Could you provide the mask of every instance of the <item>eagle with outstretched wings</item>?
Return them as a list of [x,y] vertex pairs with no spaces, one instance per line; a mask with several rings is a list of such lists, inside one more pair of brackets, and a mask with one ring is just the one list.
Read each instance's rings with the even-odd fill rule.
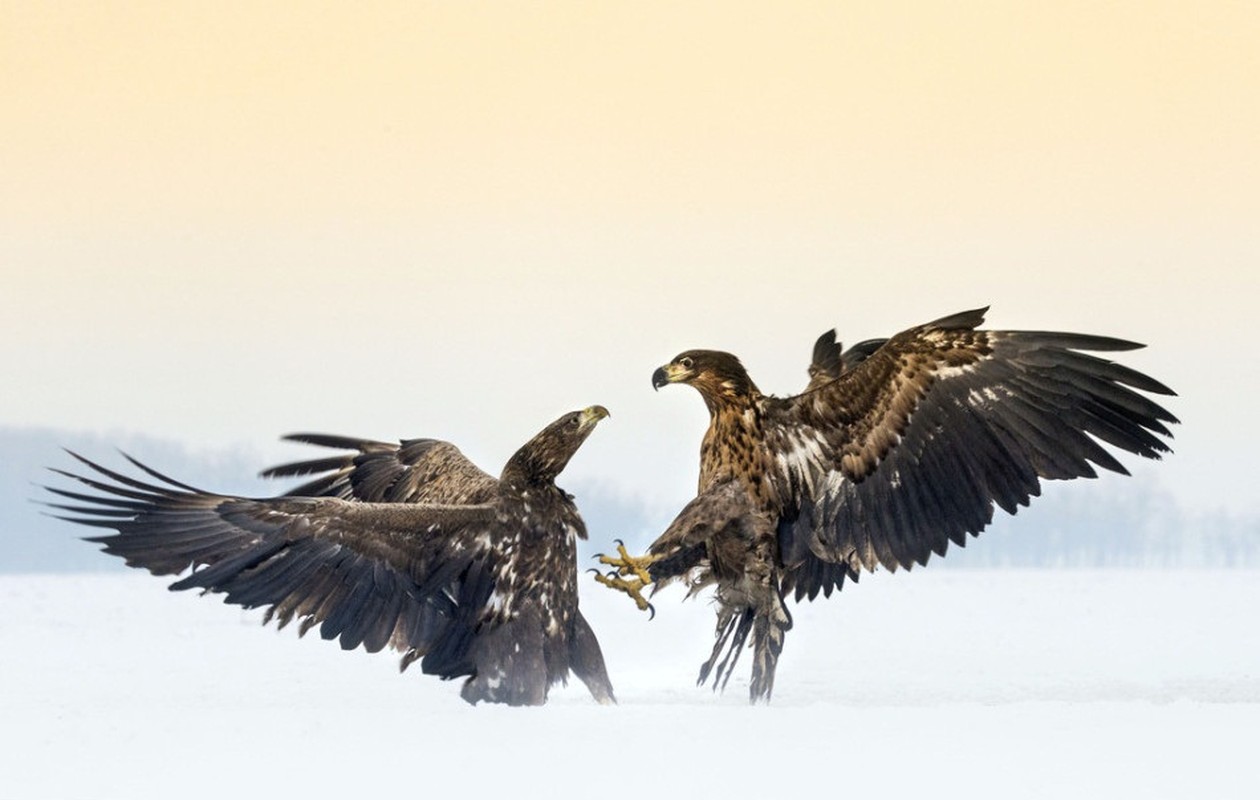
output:
[[1172,390],[1146,375],[1088,352],[1134,350],[1142,345],[1113,338],[1072,333],[980,330],[986,308],[949,316],[855,348],[852,359],[840,360],[833,337],[817,341],[808,390],[787,399],[762,394],[733,354],[689,349],[653,373],[653,387],[684,383],[698,390],[711,415],[702,442],[698,493],[642,556],[601,556],[615,570],[597,579],[633,596],[642,609],[650,607],[640,590],[684,580],[693,592],[713,585],[718,617],[715,645],[698,678],[724,687],[746,643],[753,649],[751,700],[769,700],[777,661],[792,620],[784,599],[827,596],[864,570],[910,568],[983,531],[998,507],[1011,514],[1040,492],[1040,480],[1096,477],[1095,467],[1128,474],[1104,444],[1153,460],[1167,451],[1173,415],[1143,394],[1172,395]]
[[249,608],[266,607],[265,623],[275,618],[281,627],[298,618],[302,635],[318,624],[321,637],[376,653],[387,645],[403,653],[401,669],[418,660],[423,672],[447,679],[465,677],[460,696],[472,704],[483,701],[527,706],[545,703],[550,687],[573,672],[600,703],[616,702],[597,638],[578,608],[575,547],[587,532],[572,498],[554,481],[608,410],[599,405],[561,416],[514,453],[496,480],[476,467],[449,442],[411,439],[400,446],[334,436],[298,435],[300,441],[358,449],[361,454],[289,464],[267,471],[274,476],[330,472],[282,497],[255,499],[212,494],[174,480],[132,459],[132,464],[149,476],[143,481],[76,456],[95,476],[54,470],[93,491],[47,487],[64,502],[49,503],[73,522],[116,531],[93,539],[111,553],[158,576],[189,573],[170,587],[222,593],[226,602]]

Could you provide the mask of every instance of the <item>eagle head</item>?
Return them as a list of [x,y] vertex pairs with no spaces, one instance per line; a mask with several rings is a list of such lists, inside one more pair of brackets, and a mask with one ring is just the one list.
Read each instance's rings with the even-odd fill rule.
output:
[[652,379],[654,389],[673,383],[683,383],[695,387],[709,403],[726,398],[740,398],[758,392],[738,358],[730,353],[706,350],[688,350],[679,354],[669,363],[655,370]]
[[594,405],[579,411],[574,411],[564,415],[550,424],[523,446],[512,456],[504,470],[503,480],[510,482],[510,476],[518,475],[533,483],[544,483],[552,481],[560,474],[599,421],[611,415],[603,405]]

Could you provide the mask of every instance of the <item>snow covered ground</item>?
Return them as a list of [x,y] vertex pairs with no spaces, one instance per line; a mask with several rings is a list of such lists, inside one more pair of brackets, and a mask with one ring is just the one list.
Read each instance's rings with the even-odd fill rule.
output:
[[568,797],[581,795],[687,797],[880,796],[1226,798],[1260,797],[1260,777],[1253,770],[1260,740],[1260,573],[1249,571],[929,571],[868,577],[829,601],[797,606],[771,707],[746,706],[747,661],[723,696],[693,685],[696,669],[709,650],[713,614],[703,601],[680,604],[676,588],[657,598],[658,617],[651,623],[622,597],[585,583],[584,608],[603,644],[620,706],[596,707],[578,682],[554,693],[544,708],[468,707],[456,687],[413,671],[399,677],[393,654],[344,653],[334,644],[258,626],[259,614],[223,605],[216,598],[166,592],[164,582],[145,575],[0,577],[0,798],[293,797]]

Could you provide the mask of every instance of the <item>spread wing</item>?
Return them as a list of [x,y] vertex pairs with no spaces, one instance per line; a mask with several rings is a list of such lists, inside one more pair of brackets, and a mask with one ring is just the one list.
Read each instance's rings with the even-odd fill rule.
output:
[[1160,436],[1172,436],[1164,423],[1177,422],[1168,411],[1135,390],[1171,396],[1172,390],[1143,374],[1083,351],[1125,351],[1141,345],[1106,337],[1050,332],[1008,332],[975,330],[983,319],[983,309],[945,318],[898,334],[850,371],[813,394],[766,401],[766,435],[785,512],[779,531],[781,551],[788,564],[811,564],[813,558],[868,569],[910,567],[981,531],[990,522],[995,505],[1012,514],[1040,491],[1040,480],[1096,476],[1095,465],[1124,474],[1124,467],[1101,443],[1151,459],[1170,449]]
[[459,505],[489,502],[495,495],[498,482],[467,459],[454,444],[434,439],[413,439],[394,444],[343,436],[304,433],[285,436],[285,440],[356,451],[319,459],[306,460],[272,467],[262,473],[263,477],[320,476],[288,492],[292,496],[326,496],[370,502],[395,503],[429,503]]
[[373,653],[388,644],[407,653],[404,664],[425,655],[424,671],[451,676],[468,673],[464,655],[471,632],[480,622],[494,585],[494,571],[502,555],[492,548],[497,537],[487,535],[495,517],[493,507],[357,503],[333,498],[297,498],[251,499],[211,494],[175,481],[132,460],[159,483],[146,482],[112,471],[75,455],[98,476],[90,477],[54,470],[86,487],[87,492],[46,487],[64,501],[48,504],[68,514],[62,518],[85,525],[113,529],[115,533],[89,539],[104,544],[104,550],[157,575],[173,575],[193,570],[170,588],[223,592],[225,601],[248,608],[267,607],[266,621],[277,619],[281,627],[299,617],[301,634],[318,623],[323,639],[338,639],[345,650],[361,645]]

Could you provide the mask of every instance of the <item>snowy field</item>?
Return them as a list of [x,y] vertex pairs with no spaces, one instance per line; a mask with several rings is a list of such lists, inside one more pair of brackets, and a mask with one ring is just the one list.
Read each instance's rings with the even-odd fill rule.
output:
[[621,705],[596,707],[578,682],[556,692],[544,708],[469,707],[458,698],[458,687],[412,671],[399,677],[393,654],[343,653],[335,644],[257,625],[259,614],[222,605],[217,598],[173,593],[149,575],[0,577],[2,659],[0,663],[0,798],[438,797],[875,797],[1260,798],[1260,777],[1252,770],[1260,743],[1260,573],[1245,571],[927,571],[907,576],[871,575],[830,601],[794,607],[797,627],[788,637],[771,707],[746,706],[747,660],[723,696],[693,686],[696,669],[710,648],[712,612],[704,602],[680,604],[676,588],[657,598],[657,619],[649,623],[625,598],[584,583],[584,608],[602,642]]

